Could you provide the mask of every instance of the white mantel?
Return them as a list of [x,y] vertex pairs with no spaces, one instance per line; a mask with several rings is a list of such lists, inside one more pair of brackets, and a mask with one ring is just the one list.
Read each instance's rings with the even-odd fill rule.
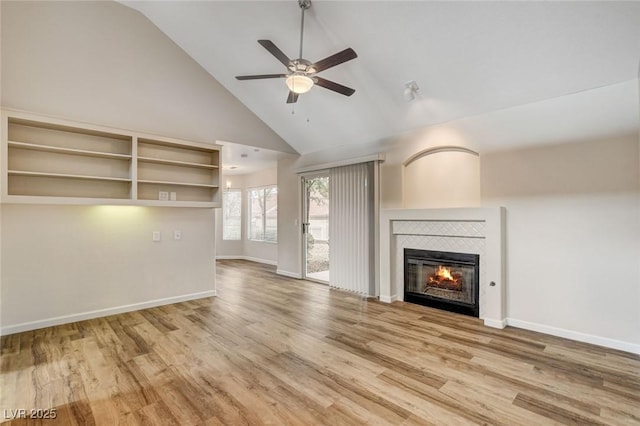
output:
[[504,328],[506,323],[504,235],[505,217],[505,209],[501,207],[489,208],[419,209],[400,209],[382,210],[380,217],[380,249],[378,267],[380,301],[388,303],[404,299],[403,270],[403,248],[426,249],[480,254],[480,317],[488,327]]

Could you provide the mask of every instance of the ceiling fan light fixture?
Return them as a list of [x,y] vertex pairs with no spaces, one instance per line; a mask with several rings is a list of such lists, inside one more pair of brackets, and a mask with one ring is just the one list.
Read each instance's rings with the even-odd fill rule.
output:
[[307,92],[314,86],[314,81],[309,77],[305,75],[301,74],[294,74],[296,73],[290,75],[286,78],[285,82],[290,91],[298,94],[302,94]]

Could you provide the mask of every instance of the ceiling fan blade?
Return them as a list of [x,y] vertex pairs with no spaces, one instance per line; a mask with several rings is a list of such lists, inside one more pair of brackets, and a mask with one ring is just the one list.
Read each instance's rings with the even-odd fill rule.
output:
[[241,80],[250,80],[261,79],[280,78],[284,78],[288,75],[284,74],[267,74],[263,75],[254,75],[240,76],[236,76],[236,79]]
[[287,101],[288,104],[292,103],[296,103],[299,95],[298,94],[291,91],[290,91],[288,96]]
[[348,61],[352,59],[357,58],[356,52],[351,48],[347,48],[347,49],[330,56],[315,63],[310,66],[316,73],[327,69]]
[[336,92],[342,94],[346,96],[350,96],[355,93],[355,89],[350,88],[328,80],[318,77],[314,77],[315,84],[319,86]]
[[259,45],[260,44],[274,56],[283,64],[288,67],[291,61],[272,41],[268,40],[258,40]]

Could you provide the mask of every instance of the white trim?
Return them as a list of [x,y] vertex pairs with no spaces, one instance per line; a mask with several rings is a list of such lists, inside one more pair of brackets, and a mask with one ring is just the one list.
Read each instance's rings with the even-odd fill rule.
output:
[[319,171],[337,167],[345,166],[349,165],[369,162],[374,161],[385,161],[385,155],[380,153],[376,154],[337,161],[302,167],[294,170],[296,174],[300,174]]
[[[312,278],[308,276],[305,277],[301,279],[303,279],[306,281],[323,285],[328,286],[330,285],[329,281],[327,281],[315,278]],[[344,289],[334,288],[336,287],[331,287],[331,289],[343,290]]]
[[232,255],[217,255],[215,260],[243,260],[266,264],[274,266],[277,266],[277,261],[275,261],[240,255],[236,256]]
[[301,274],[277,269],[276,272],[276,274],[292,278],[298,279],[302,279],[302,278]]
[[56,317],[13,325],[2,327],[0,334],[1,336],[27,331],[53,326],[91,319],[145,309],[192,300],[216,296],[216,289],[207,291],[171,297],[115,307]]
[[492,319],[487,319],[489,318],[485,319],[484,320],[484,325],[490,327],[494,328],[503,329],[507,326],[507,319],[498,320]]
[[398,300],[396,295],[389,296],[381,295],[380,294],[379,299],[380,301],[384,303],[391,303]]
[[403,164],[405,167],[409,165],[413,162],[425,156],[434,154],[442,152],[460,152],[470,154],[479,157],[479,153],[470,149],[464,147],[454,146],[441,146],[437,147],[434,147],[423,150],[409,157]]
[[244,256],[243,258],[248,261],[249,261],[266,264],[274,266],[277,266],[277,261],[275,261],[264,259],[256,258],[248,256]]
[[506,318],[507,325],[519,328],[538,332],[564,338],[587,343],[624,351],[640,355],[640,344],[622,341],[594,335],[579,332],[526,321],[510,318]]

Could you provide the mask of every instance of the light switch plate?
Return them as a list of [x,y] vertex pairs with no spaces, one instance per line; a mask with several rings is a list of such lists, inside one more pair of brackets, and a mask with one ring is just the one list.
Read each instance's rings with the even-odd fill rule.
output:
[[176,192],[170,192],[170,199],[171,201],[175,201],[177,200],[177,196]]
[[159,200],[162,201],[168,201],[169,199],[169,193],[166,191],[159,191]]
[[160,231],[153,231],[152,236],[152,240],[155,242],[159,242],[161,239],[161,235]]

